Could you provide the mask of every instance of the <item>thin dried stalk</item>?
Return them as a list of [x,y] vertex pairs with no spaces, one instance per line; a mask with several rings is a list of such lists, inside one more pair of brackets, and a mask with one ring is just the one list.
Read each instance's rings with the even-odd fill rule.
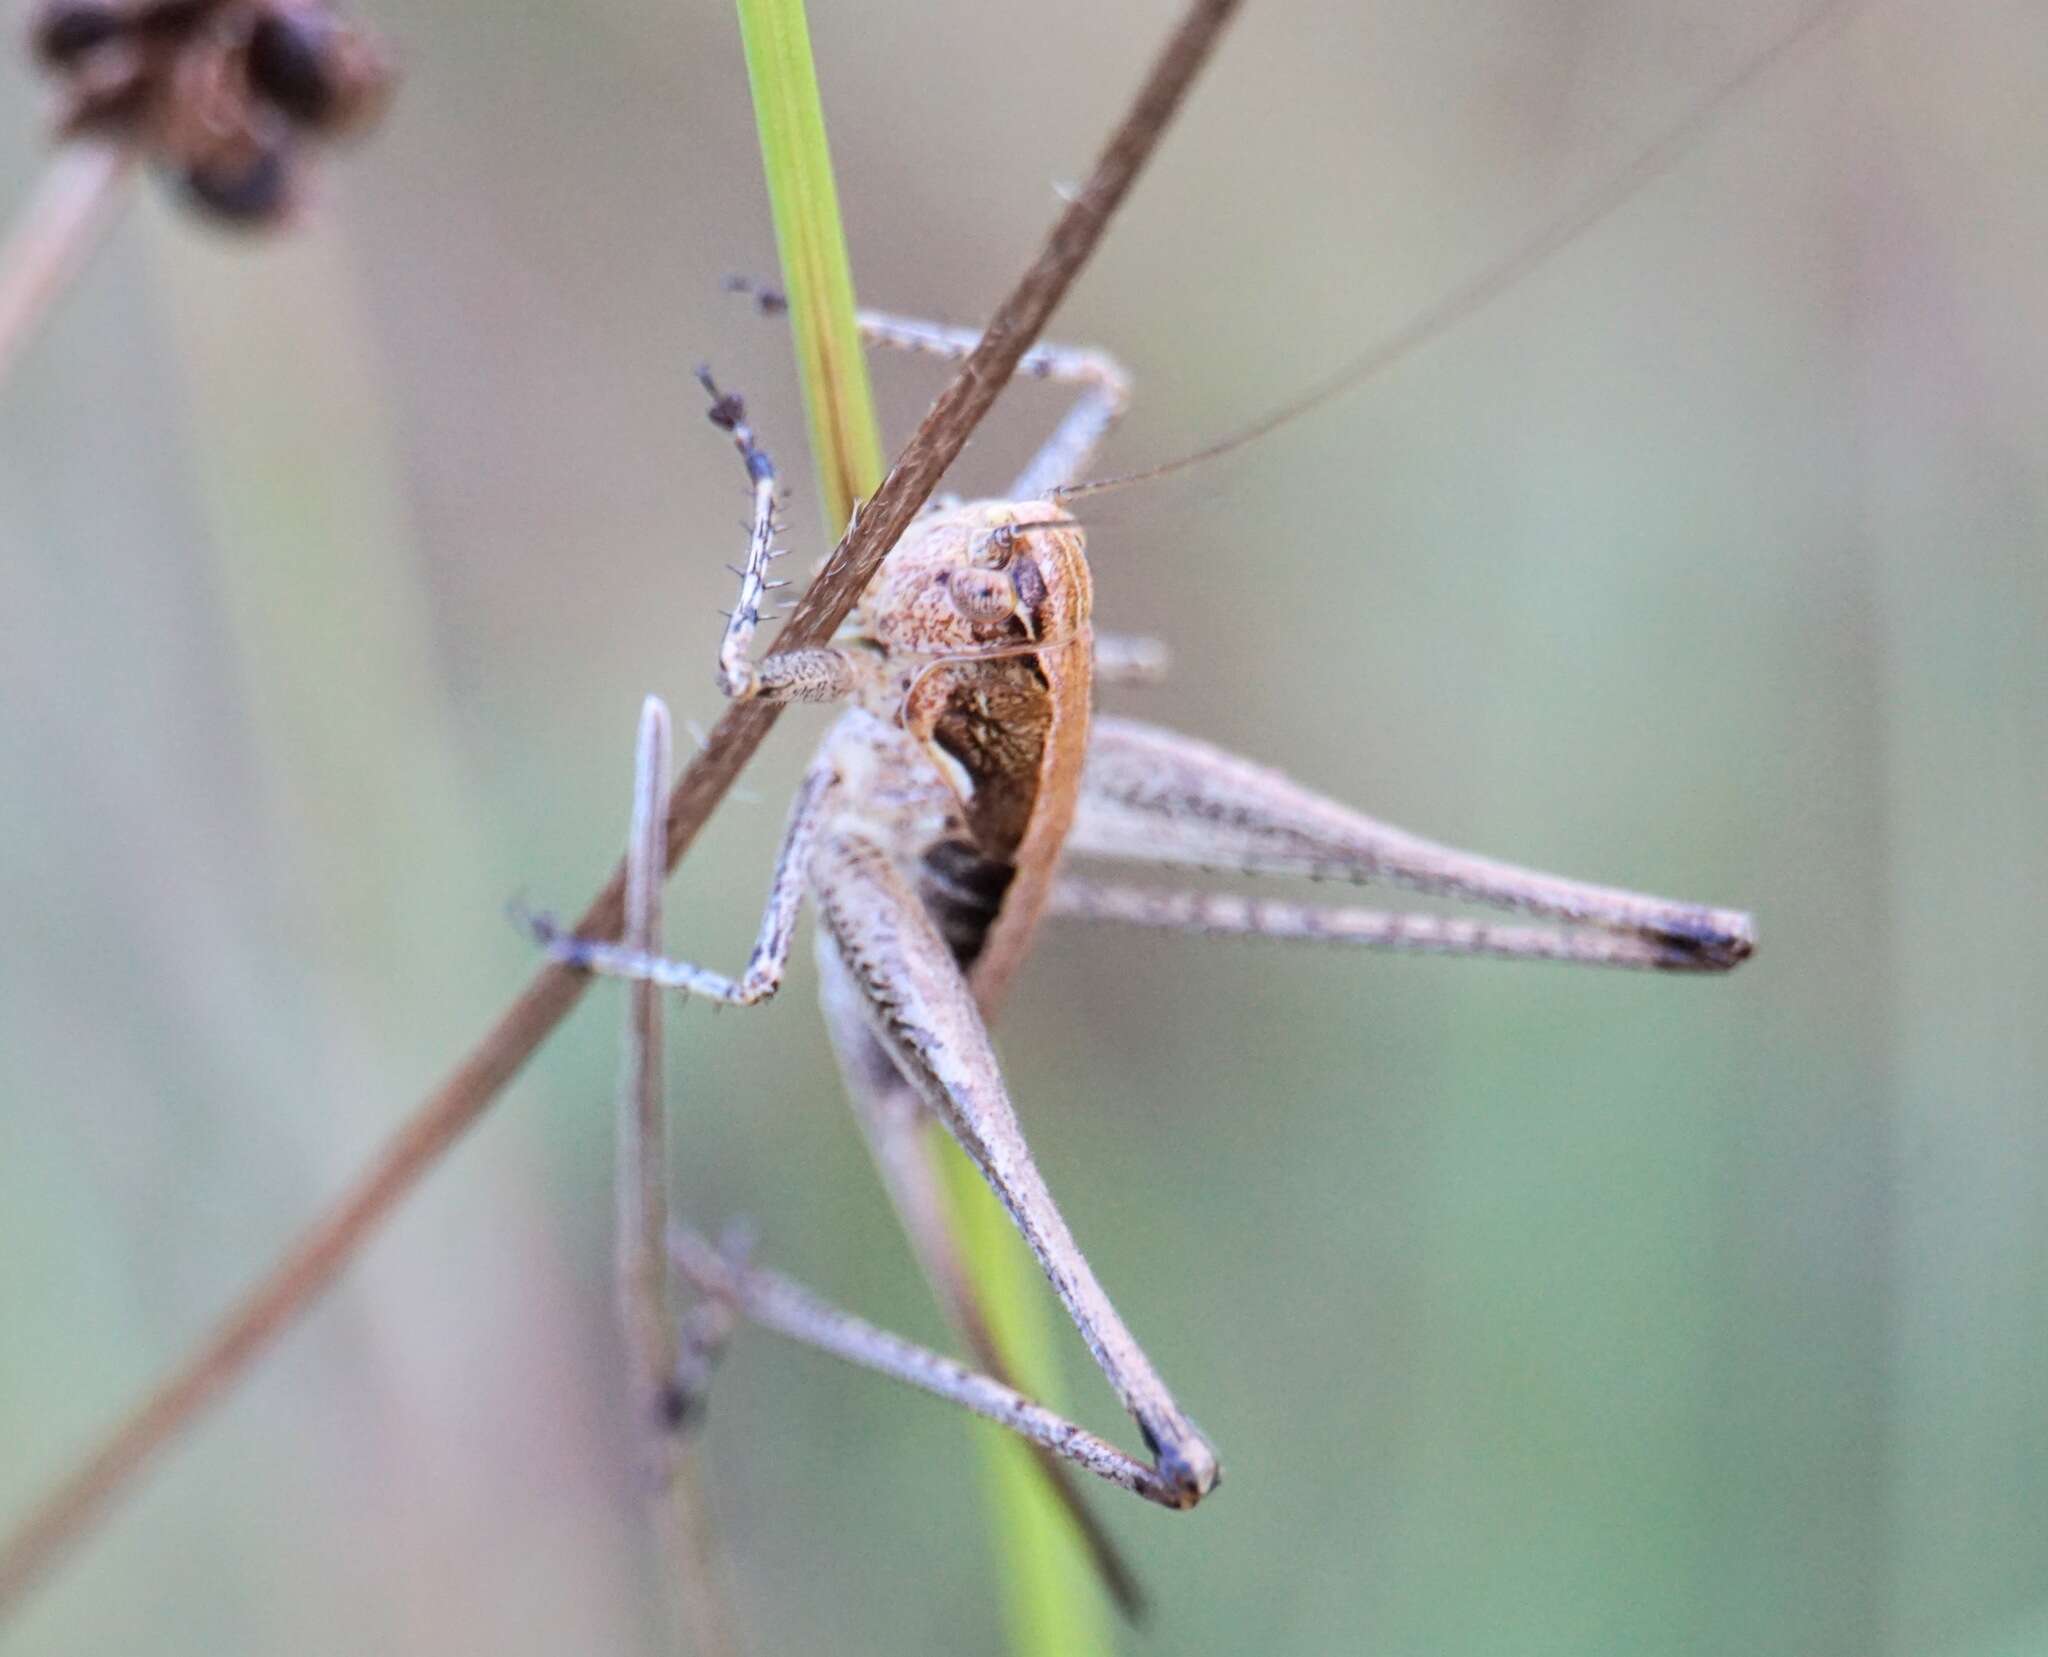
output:
[[133,170],[133,152],[121,145],[78,139],[59,148],[0,249],[0,385],[4,385],[14,362],[111,222],[121,197],[121,186]]
[[673,1562],[668,1588],[684,1650],[694,1657],[735,1657],[742,1650],[721,1578],[722,1564],[698,1463],[698,1444],[693,1436],[677,1436],[673,1442],[670,1482],[658,1516],[664,1556]]
[[[618,1308],[631,1372],[632,1408],[642,1430],[653,1434],[655,1471],[661,1477],[669,1439],[663,1406],[676,1351],[676,1326],[668,1298],[666,1156],[663,1069],[662,991],[644,979],[628,985],[624,1053],[618,1099],[616,1191],[616,1259]],[[666,857],[664,806],[671,760],[671,731],[667,707],[651,696],[644,705],[637,738],[634,797],[626,861],[626,921],[621,941],[650,954],[661,949],[662,891]]]
[[[684,1431],[684,1402],[676,1380],[678,1334],[670,1288],[662,1014],[664,990],[642,980],[629,986],[618,1106],[616,1256],[618,1307],[627,1360],[629,1410],[643,1441],[651,1512],[665,1564],[663,1589],[680,1634],[695,1657],[729,1657],[738,1650],[692,1443]],[[626,944],[651,953],[661,948],[663,883],[666,870],[665,804],[671,765],[672,738],[669,711],[659,698],[647,698],[636,742],[635,786],[626,861]]]
[[[480,1115],[582,996],[589,977],[547,961],[485,1035],[396,1132],[360,1178],[298,1239],[213,1330],[25,1519],[0,1548],[0,1610],[11,1605],[104,1516],[115,1496],[335,1278],[394,1206]],[[979,346],[931,408],[874,497],[859,514],[775,642],[778,650],[816,645],[830,636],[974,430],[1089,257],[1235,10],[1239,0],[1193,0],[1082,188],[1062,212],[1042,249],[996,312]],[[672,871],[772,726],[780,708],[749,702],[727,710],[671,793],[667,817],[667,865]],[[624,925],[625,871],[622,863],[572,927],[577,936],[615,940]]]

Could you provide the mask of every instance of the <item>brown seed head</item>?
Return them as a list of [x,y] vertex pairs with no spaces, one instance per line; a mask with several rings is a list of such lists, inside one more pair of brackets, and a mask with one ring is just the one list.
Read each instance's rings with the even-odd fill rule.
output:
[[309,143],[365,131],[382,112],[395,82],[390,56],[376,36],[342,15],[330,0],[40,0],[29,29],[32,53],[59,88],[54,127],[59,136],[92,135],[132,144],[183,187],[187,199],[221,220],[246,226],[285,222],[298,191]]

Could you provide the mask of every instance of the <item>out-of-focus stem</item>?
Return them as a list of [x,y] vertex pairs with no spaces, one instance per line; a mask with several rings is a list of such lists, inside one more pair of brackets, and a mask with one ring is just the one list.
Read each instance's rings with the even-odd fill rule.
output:
[[0,387],[4,385],[12,366],[113,218],[122,194],[121,187],[133,168],[132,151],[121,145],[79,140],[59,149],[0,247]]
[[[685,1434],[675,1384],[679,1336],[670,1291],[661,986],[639,980],[629,986],[618,1110],[616,1255],[618,1306],[628,1365],[627,1399],[645,1452],[651,1512],[661,1544],[665,1590],[681,1634],[696,1657],[728,1657],[737,1650],[731,1616],[718,1579],[718,1565],[693,1447]],[[626,866],[625,922],[621,942],[653,953],[661,948],[662,888],[666,873],[666,808],[672,745],[670,714],[659,698],[646,699],[637,738],[634,794]]]

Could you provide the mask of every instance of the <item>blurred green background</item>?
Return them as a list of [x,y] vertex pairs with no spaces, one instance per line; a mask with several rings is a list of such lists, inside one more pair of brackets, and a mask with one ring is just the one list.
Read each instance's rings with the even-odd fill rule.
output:
[[[1664,181],[1472,323],[1285,437],[1091,512],[1103,621],[1172,641],[1178,680],[1116,704],[1222,741],[1424,833],[1569,873],[1755,909],[1764,948],[1734,979],[1692,981],[1049,930],[1001,1034],[1027,1127],[1102,1278],[1227,1459],[1228,1488],[1188,1518],[1097,1497],[1159,1601],[1133,1652],[2004,1654],[2048,1650],[2047,583],[2048,21],[2028,0],[1884,0],[1746,98]],[[206,238],[147,192],[0,398],[0,1517],[12,1518],[222,1309],[470,1041],[532,964],[501,903],[579,901],[624,832],[633,712],[650,689],[708,722],[712,650],[745,501],[688,370],[702,357],[743,390],[797,488],[793,541],[822,548],[785,333],[718,292],[723,274],[774,268],[735,25],[721,3],[518,9],[422,0],[375,15],[401,41],[409,78],[385,131],[325,169],[315,222],[287,243]],[[0,1637],[6,1653],[640,1653],[660,1646],[653,1566],[633,1487],[608,1274],[616,994],[600,991],[322,1304]],[[1055,330],[1120,352],[1141,392],[1109,465],[1173,456],[1262,412],[1560,213],[1800,12],[1791,2],[1334,0],[1251,6]],[[971,323],[1016,273],[1176,10],[1174,6],[815,4],[814,31],[859,284],[868,301]],[[764,1337],[740,1337],[715,1392],[706,1457],[735,1599],[757,1652],[988,1651],[1001,1635],[968,1429],[943,1407]],[[806,953],[771,1011],[673,1022],[674,1184],[689,1215],[755,1220],[765,1257],[905,1332],[943,1339],[835,1088]],[[790,717],[673,889],[672,941],[702,960],[737,963],[752,932],[784,799],[822,716]],[[1021,386],[967,454],[957,487],[996,489],[1058,405]],[[36,94],[14,66],[0,85],[0,178],[17,201],[36,171]],[[900,440],[939,382],[926,364],[876,365],[887,429]],[[1131,1437],[1074,1346],[1069,1394],[1090,1424]]]

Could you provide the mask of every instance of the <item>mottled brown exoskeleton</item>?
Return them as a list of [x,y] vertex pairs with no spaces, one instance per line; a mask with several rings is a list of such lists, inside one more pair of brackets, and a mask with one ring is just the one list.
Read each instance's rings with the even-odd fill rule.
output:
[[[1386,826],[1245,760],[1155,726],[1093,715],[1094,685],[1161,671],[1158,647],[1098,633],[1082,527],[1060,503],[1128,398],[1124,374],[1101,354],[1043,345],[1024,357],[1020,373],[1082,384],[1082,395],[1005,500],[944,505],[920,518],[892,551],[831,646],[750,657],[775,550],[775,475],[736,398],[713,393],[712,419],[732,434],[751,477],[755,509],[740,593],[718,655],[718,683],[729,698],[846,703],[797,790],[754,954],[739,977],[533,926],[557,959],[742,1006],[767,1000],[781,981],[803,900],[814,901],[825,1018],[861,1124],[924,1267],[980,1359],[1000,1376],[999,1360],[949,1240],[922,1127],[936,1117],[971,1157],[1010,1214],[1151,1452],[1148,1465],[1037,1407],[1010,1389],[835,1312],[769,1272],[739,1268],[687,1236],[676,1247],[684,1274],[753,1319],[958,1400],[1118,1484],[1170,1508],[1191,1508],[1219,1482],[1219,1462],[1112,1305],[1037,1169],[1000,1075],[986,1027],[1045,916],[1060,915],[1185,931],[1344,941],[1400,950],[1549,959],[1688,972],[1728,970],[1751,953],[1746,915],[1568,880],[1465,854]],[[1511,924],[1103,884],[1070,872],[1089,859],[1394,883],[1537,917]],[[974,334],[881,315],[862,316],[868,340],[958,358],[974,346]]]

